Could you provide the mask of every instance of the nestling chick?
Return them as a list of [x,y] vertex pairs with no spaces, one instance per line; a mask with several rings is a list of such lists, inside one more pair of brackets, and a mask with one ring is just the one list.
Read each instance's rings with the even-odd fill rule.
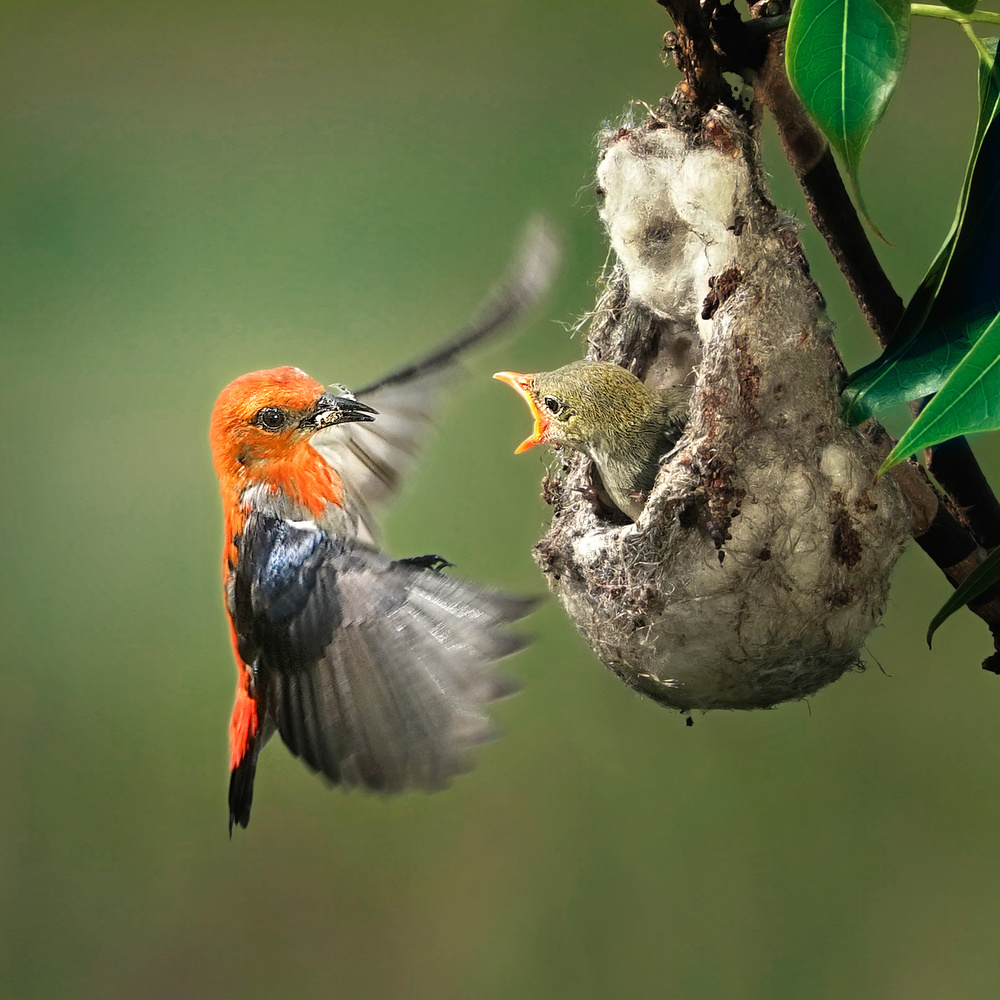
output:
[[660,457],[673,447],[681,435],[688,412],[689,389],[681,386],[654,392],[626,369],[607,362],[580,360],[553,371],[530,374],[499,372],[493,377],[507,383],[524,397],[535,420],[533,434],[519,445],[515,453],[520,453],[537,444],[563,445],[586,453],[595,463],[612,501],[633,521],[638,518],[657,475]]

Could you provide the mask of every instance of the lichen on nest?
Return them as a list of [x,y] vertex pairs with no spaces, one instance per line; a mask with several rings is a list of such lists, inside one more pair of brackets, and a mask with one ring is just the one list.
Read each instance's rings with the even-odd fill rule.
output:
[[875,479],[880,460],[865,433],[841,422],[839,394],[843,375],[820,294],[808,273],[794,221],[778,212],[767,197],[754,138],[732,112],[720,107],[695,120],[665,100],[647,122],[603,135],[597,187],[604,200],[601,214],[617,259],[599,299],[589,334],[589,357],[623,364],[654,388],[687,382],[692,386],[691,417],[678,446],[663,459],[657,482],[637,523],[625,523],[601,505],[591,462],[580,454],[564,454],[562,475],[545,484],[554,519],[534,555],[567,612],[602,661],[630,686],[675,709],[760,708],[808,696],[860,663],[861,648],[884,609],[890,574],[909,533],[909,513],[891,476]]

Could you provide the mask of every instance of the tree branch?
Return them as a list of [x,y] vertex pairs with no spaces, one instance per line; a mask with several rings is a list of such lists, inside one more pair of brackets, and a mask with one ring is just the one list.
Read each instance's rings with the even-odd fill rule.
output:
[[666,9],[675,24],[675,31],[664,41],[684,79],[682,90],[684,98],[702,112],[718,104],[732,105],[732,90],[724,78],[720,59],[712,43],[707,19],[698,0],[657,0],[658,4]]

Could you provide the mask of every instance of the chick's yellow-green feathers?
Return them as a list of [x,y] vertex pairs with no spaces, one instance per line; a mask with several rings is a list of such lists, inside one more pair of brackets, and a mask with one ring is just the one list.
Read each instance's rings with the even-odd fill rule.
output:
[[604,486],[616,506],[635,521],[656,478],[660,457],[674,446],[681,435],[688,411],[689,388],[678,387],[657,391],[649,388],[625,368],[607,362],[580,360],[552,371],[527,374],[500,371],[494,377],[509,384],[524,397],[535,420],[533,433],[517,449],[517,454],[539,443],[569,447],[585,453],[595,462]]

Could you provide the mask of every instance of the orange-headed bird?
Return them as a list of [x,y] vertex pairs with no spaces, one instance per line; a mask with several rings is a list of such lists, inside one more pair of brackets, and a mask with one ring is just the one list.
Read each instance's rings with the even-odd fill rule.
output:
[[504,627],[528,613],[534,603],[446,576],[440,556],[393,560],[378,549],[372,509],[391,494],[414,459],[436,406],[436,395],[466,349],[508,324],[548,288],[558,251],[545,226],[535,226],[520,253],[513,274],[472,325],[422,361],[395,372],[355,394],[338,385],[329,390],[296,368],[284,367],[245,374],[223,389],[212,414],[210,440],[224,507],[224,595],[239,676],[230,732],[229,828],[248,825],[258,753],[276,730],[294,755],[335,783],[385,792],[438,788],[468,766],[468,748],[490,738],[492,729],[482,707],[515,687],[492,664],[524,644]]

